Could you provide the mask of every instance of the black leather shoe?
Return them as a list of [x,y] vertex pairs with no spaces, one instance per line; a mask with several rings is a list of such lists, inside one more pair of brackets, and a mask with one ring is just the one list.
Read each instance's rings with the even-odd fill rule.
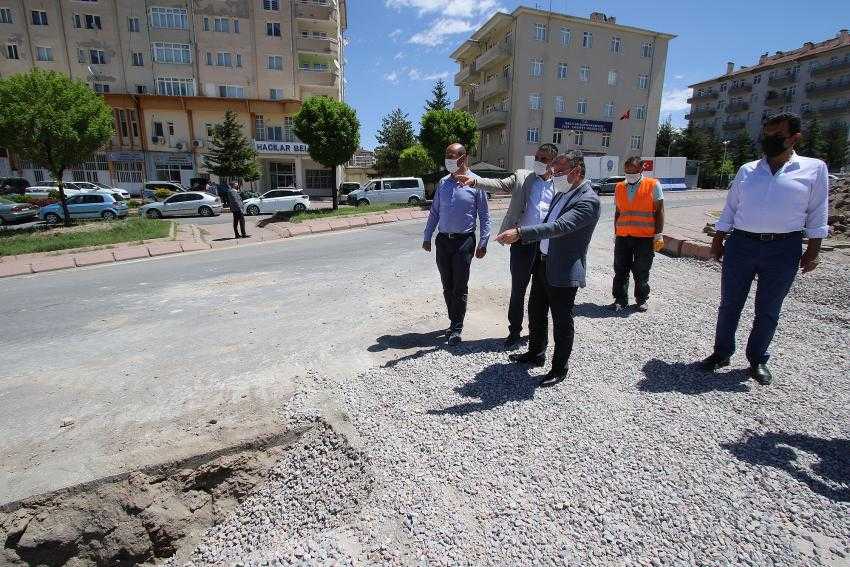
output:
[[638,312],[644,313],[648,311],[649,308],[646,302],[642,302],[644,303],[637,303],[635,306],[635,310]]
[[459,345],[462,341],[461,334],[458,332],[452,332],[449,337],[448,341],[448,345],[453,346]]
[[721,368],[726,367],[730,365],[730,358],[721,356],[716,353],[712,353],[712,354],[701,362],[703,369],[710,372],[714,372]]
[[533,355],[527,352],[520,354],[512,354],[509,356],[509,360],[516,363],[527,364],[533,367],[542,367],[545,363],[545,355]]
[[517,334],[511,334],[504,340],[504,348],[508,350],[512,350],[519,346],[521,339],[521,335]]
[[555,385],[561,382],[565,379],[567,375],[568,369],[564,368],[566,369],[560,370],[551,370],[544,376],[540,379],[539,384],[540,387],[550,387]]
[[613,302],[609,307],[613,312],[617,313],[621,313],[625,308],[626,307],[622,304],[617,302]]
[[751,365],[750,370],[750,376],[754,379],[760,384],[764,385],[768,385],[772,383],[772,375],[768,368],[767,368],[766,364],[760,363],[762,364],[755,364]]

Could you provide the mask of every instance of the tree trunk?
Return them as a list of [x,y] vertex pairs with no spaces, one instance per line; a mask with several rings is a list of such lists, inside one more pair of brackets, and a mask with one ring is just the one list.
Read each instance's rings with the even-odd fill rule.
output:
[[338,185],[336,176],[337,168],[335,165],[332,169],[332,184],[331,188],[332,192],[332,208],[335,212],[338,208]]
[[64,225],[68,227],[72,225],[72,221],[70,215],[64,190],[64,183],[62,179],[64,171],[60,171],[58,174],[54,174],[57,178],[61,204],[63,212],[64,221]]

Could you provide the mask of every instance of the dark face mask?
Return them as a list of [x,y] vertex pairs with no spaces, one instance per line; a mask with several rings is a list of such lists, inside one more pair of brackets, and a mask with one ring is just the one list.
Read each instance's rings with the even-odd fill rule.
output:
[[778,156],[787,150],[785,146],[785,141],[787,138],[781,134],[775,134],[771,136],[762,136],[761,145],[763,151],[768,158],[773,158]]

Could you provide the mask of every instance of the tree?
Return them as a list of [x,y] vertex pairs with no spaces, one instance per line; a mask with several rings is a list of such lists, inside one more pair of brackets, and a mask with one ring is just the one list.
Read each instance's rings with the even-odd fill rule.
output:
[[433,110],[426,113],[421,119],[420,142],[435,164],[443,164],[446,147],[453,143],[459,143],[465,146],[468,154],[472,154],[476,148],[478,138],[476,121],[472,115],[464,111],[456,110]]
[[655,156],[669,156],[673,155],[672,151],[675,139],[677,133],[669,118],[658,128]]
[[256,151],[242,132],[242,127],[237,120],[237,114],[228,108],[225,113],[223,122],[216,124],[213,128],[209,151],[203,157],[205,167],[220,178],[233,178],[247,180],[254,180],[260,177]]
[[803,133],[802,141],[797,147],[801,155],[819,159],[826,161],[828,146],[820,120],[815,116],[807,125]]
[[312,159],[333,171],[332,194],[333,210],[338,208],[338,193],[336,189],[336,168],[350,160],[359,147],[360,141],[360,123],[354,110],[346,103],[332,99],[326,96],[313,96],[304,101],[302,107],[293,119],[295,135],[302,141],[309,145],[309,154]]
[[450,100],[445,86],[445,82],[440,78],[435,84],[432,93],[433,99],[426,101],[426,105],[425,110],[426,112],[434,110],[450,110]]
[[731,155],[735,170],[747,163],[757,160],[759,156],[747,130],[745,128],[740,135],[734,140],[734,150]]
[[108,142],[114,133],[113,113],[104,100],[82,81],[75,81],[55,72],[36,69],[31,72],[13,75],[0,80],[0,139],[5,147],[23,159],[31,161],[41,168],[46,169],[59,184],[59,193],[66,226],[71,224],[62,178],[66,169],[88,159]]
[[401,154],[399,163],[400,167],[400,173],[405,176],[422,177],[436,169],[436,165],[424,147],[420,145],[415,145],[404,150]]
[[848,142],[848,128],[846,124],[842,123],[834,123],[826,132],[826,161],[831,171],[839,172],[847,163],[850,158],[848,154],[850,151],[850,142]]
[[399,159],[402,152],[416,143],[412,124],[407,115],[397,108],[392,111],[390,115],[383,118],[381,127],[376,137],[379,146],[375,149],[376,159],[376,169],[383,174],[393,176],[399,174]]

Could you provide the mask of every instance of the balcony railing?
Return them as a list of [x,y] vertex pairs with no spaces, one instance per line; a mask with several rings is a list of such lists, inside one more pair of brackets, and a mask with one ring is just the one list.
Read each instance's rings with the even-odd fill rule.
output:
[[692,97],[688,98],[686,102],[690,104],[694,102],[699,102],[709,100],[715,100],[719,98],[719,93],[715,92],[708,92],[700,95],[696,94]]
[[741,84],[741,85],[730,87],[727,93],[731,95],[742,93],[747,93],[752,92],[753,86],[749,84]]
[[775,76],[768,79],[768,85],[776,87],[788,85],[796,83],[799,77],[798,74],[785,74],[787,75]]
[[475,68],[479,70],[484,69],[486,66],[498,63],[510,58],[512,55],[512,43],[508,42],[501,42],[482,53],[475,61]]
[[689,113],[684,117],[688,120],[708,117],[712,117],[716,115],[716,110],[708,109],[703,109],[705,110],[700,110]]
[[497,126],[506,125],[508,121],[508,111],[496,110],[484,113],[479,113],[476,117],[478,128],[483,130]]
[[296,40],[296,46],[298,51],[316,53],[338,55],[339,53],[339,45],[337,41],[331,38],[325,39],[299,36]]
[[462,110],[469,109],[471,102],[471,98],[468,94],[461,97],[454,103],[453,108],[456,110]]
[[729,104],[726,108],[726,113],[735,113],[744,111],[749,110],[750,106],[749,102],[740,102],[738,103]]
[[843,60],[839,60],[825,64],[816,68],[811,71],[811,75],[814,77],[824,76],[831,73],[850,69],[850,57]]
[[336,72],[328,70],[311,70],[300,68],[298,74],[299,83],[303,86],[309,86],[330,87],[337,88],[339,85],[339,76]]
[[454,81],[455,85],[460,86],[473,84],[477,78],[478,73],[476,71],[474,62],[468,66],[461,69],[455,74]]
[[807,93],[810,97],[817,97],[837,92],[850,91],[850,80],[842,80],[835,82],[831,82],[818,85],[811,85],[805,89]]
[[793,102],[795,98],[795,94],[787,93],[783,94],[772,91],[766,95],[765,100],[765,105],[769,106],[773,106],[785,104]]
[[806,116],[810,116],[816,113],[821,116],[832,116],[845,113],[850,114],[850,101],[846,101],[839,104],[834,104],[830,106],[817,108],[818,109],[811,109],[803,113]]
[[508,78],[503,76],[492,79],[479,87],[478,94],[479,99],[484,99],[488,97],[507,92],[509,89],[510,84]]
[[746,121],[728,121],[723,124],[723,129],[726,131],[734,131],[746,128]]
[[326,5],[322,5],[304,2],[296,2],[295,11],[295,16],[299,19],[307,19],[316,22],[324,22],[338,24],[338,13],[335,6],[330,4]]

